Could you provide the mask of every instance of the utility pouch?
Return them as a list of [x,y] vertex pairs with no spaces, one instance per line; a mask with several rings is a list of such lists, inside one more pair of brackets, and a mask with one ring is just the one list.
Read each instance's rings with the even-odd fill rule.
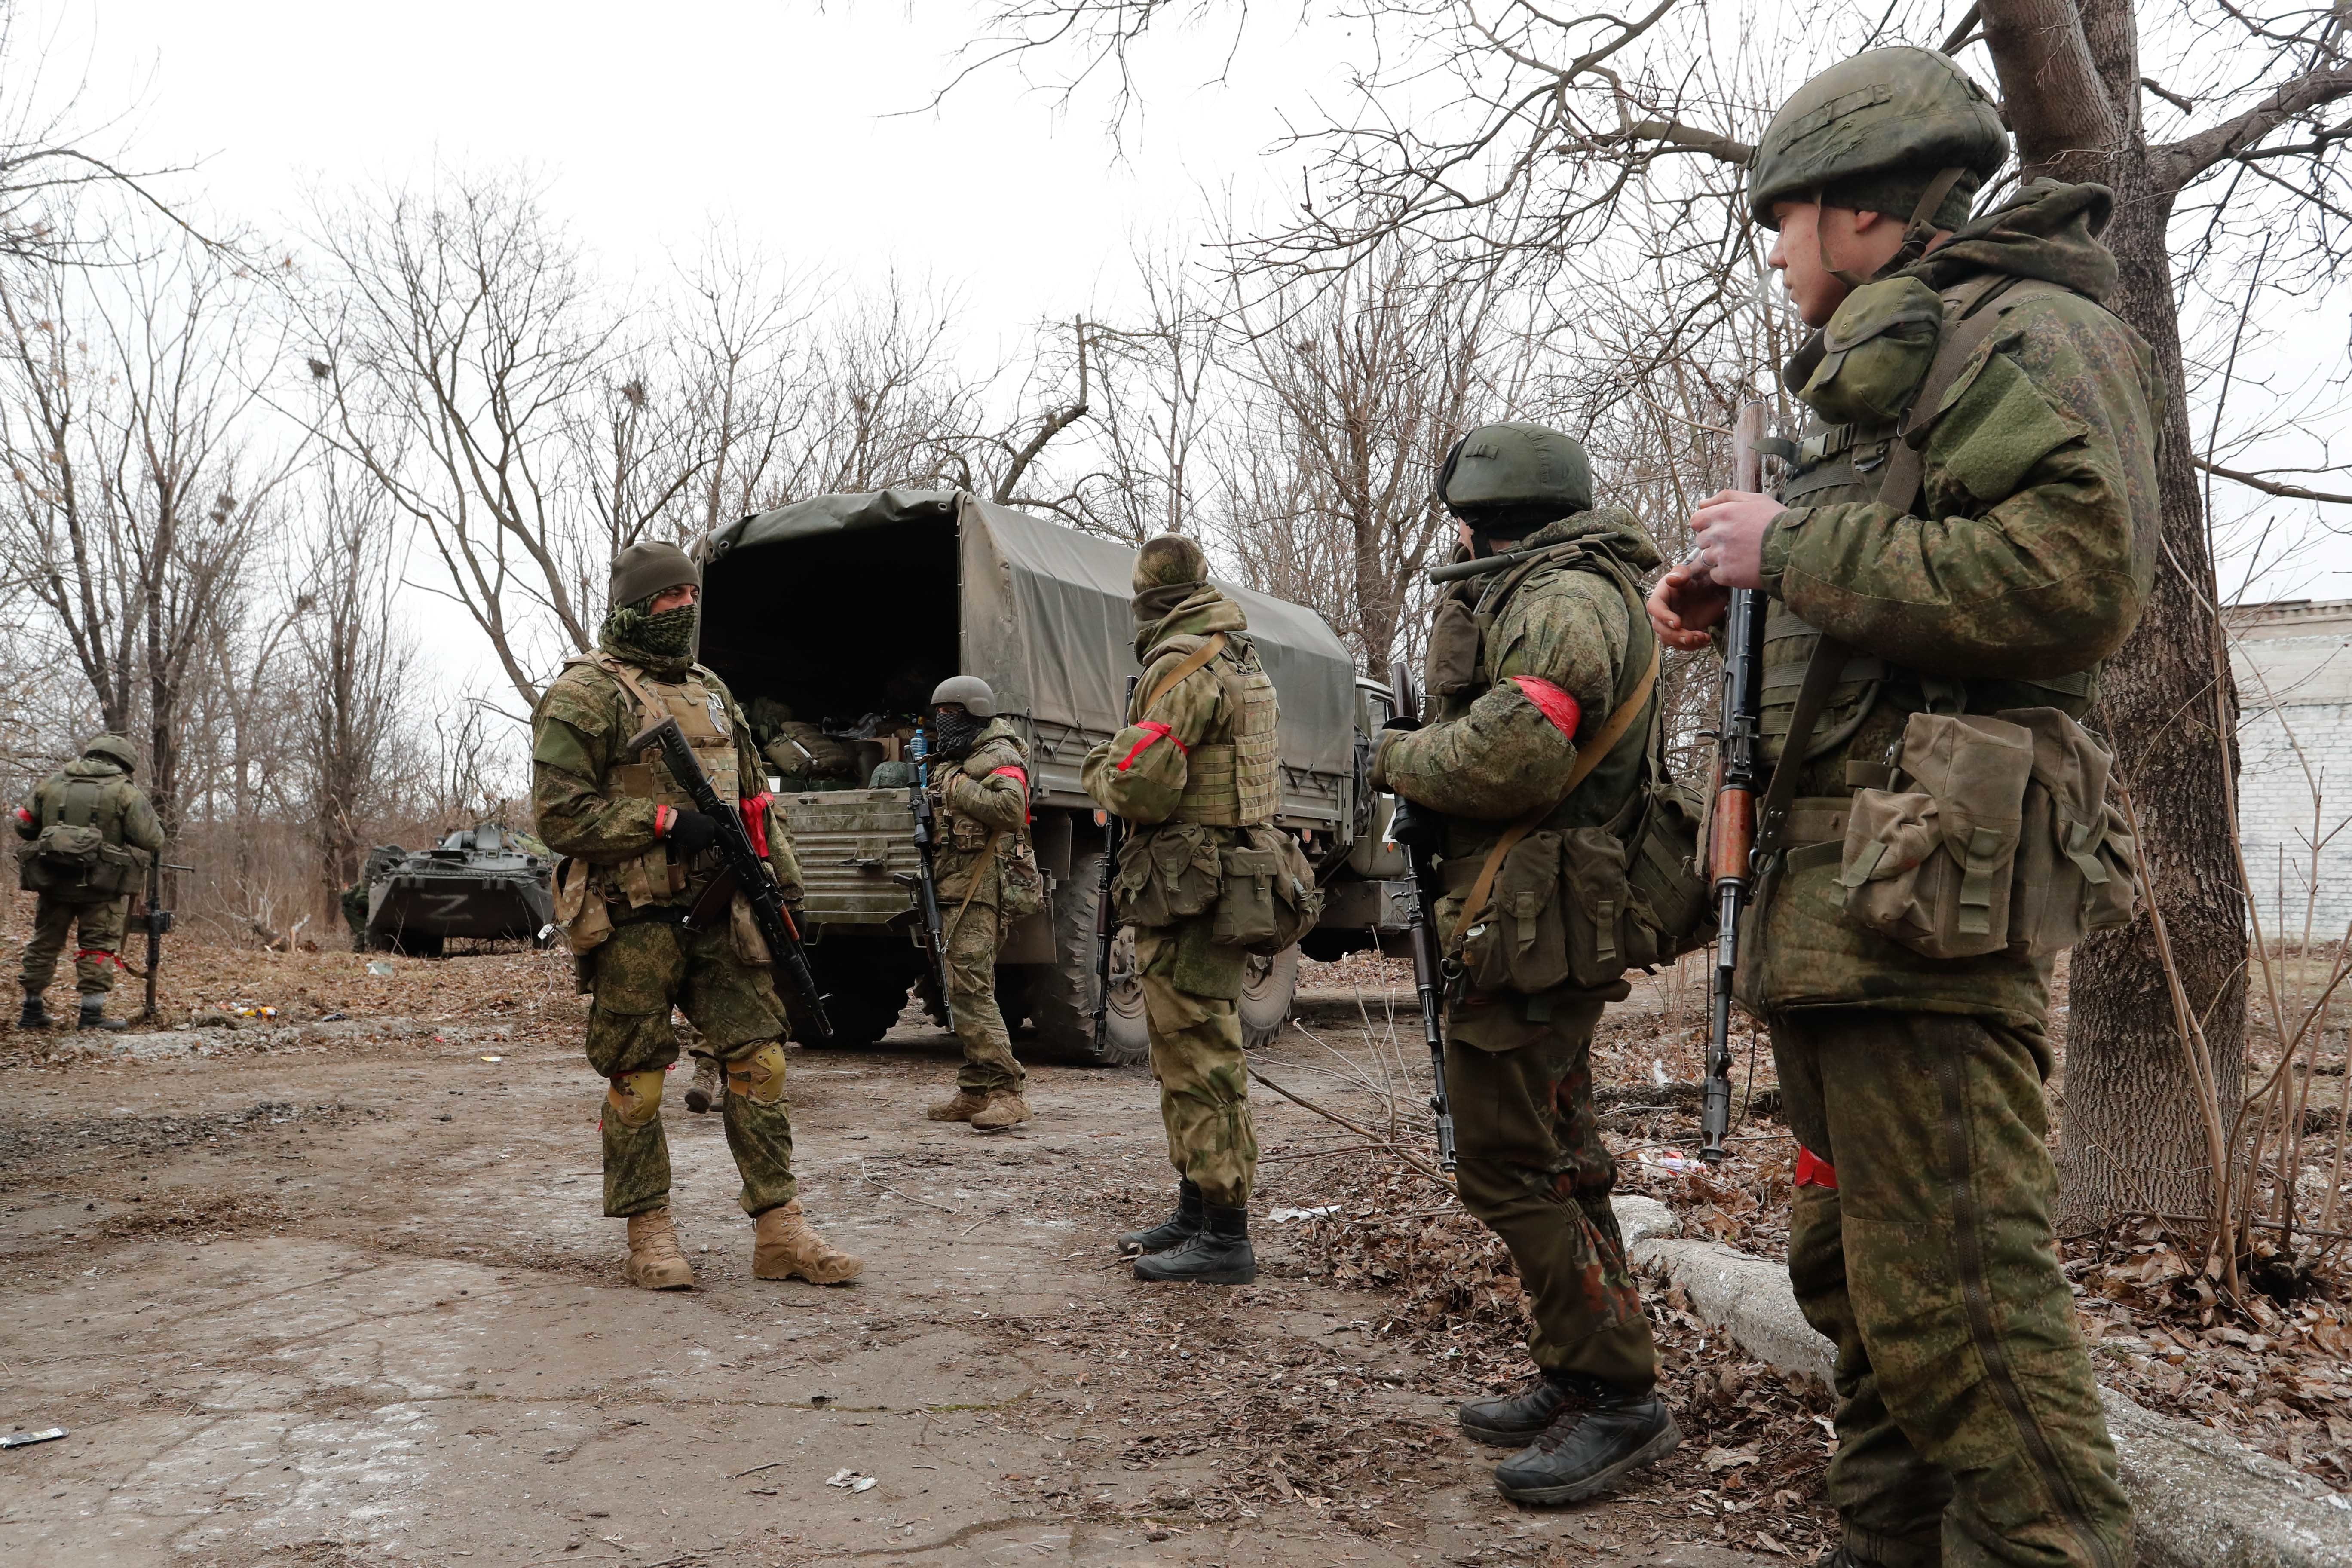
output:
[[103,833],[97,826],[57,822],[46,826],[36,839],[20,853],[20,883],[25,889],[57,897],[96,897],[101,890],[95,884],[105,843]]
[[1710,880],[1701,861],[1704,808],[1701,799],[1686,785],[1667,778],[1651,785],[1641,822],[1627,854],[1626,876],[1633,915],[1641,929],[1631,936],[1629,964],[1646,967],[1667,963],[1712,942],[1717,934],[1717,907]]
[[1613,984],[1630,967],[1656,963],[1656,940],[1647,922],[1636,913],[1628,878],[1626,844],[1608,828],[1593,827],[1561,834],[1560,880],[1566,942],[1564,954],[1569,980],[1588,988]]
[[1459,934],[1459,959],[1470,990],[1484,993],[1505,991],[1533,994],[1566,984],[1571,974],[1570,953],[1572,940],[1561,905],[1563,837],[1579,836],[1545,831],[1528,833],[1507,849],[1496,868],[1483,914]]
[[2137,880],[2137,847],[2123,813],[2107,800],[2113,758],[2093,735],[2061,710],[2047,707],[2001,711],[1998,716],[2031,732],[2033,758],[2011,900],[2011,949],[2030,957],[2043,957],[2071,947],[2088,932],[2127,925],[2135,914]]
[[1935,359],[1944,319],[1939,293],[1916,278],[1896,278],[1865,285],[1849,293],[1822,331],[1821,358],[1795,393],[1828,422],[1881,426],[1897,420],[1909,407]]
[[1474,685],[1479,660],[1481,636],[1472,607],[1458,596],[1442,598],[1434,613],[1426,650],[1424,673],[1426,692],[1440,699],[1458,695]]
[[1915,712],[1909,717],[1895,768],[1915,784],[1909,790],[1864,789],[1853,795],[1839,866],[1844,911],[1854,921],[1937,960],[1999,952],[2010,945],[2011,891],[2034,756],[2033,731],[2003,718]]
[[100,842],[95,860],[89,867],[84,886],[88,891],[102,900],[125,895],[139,886],[145,869],[145,858],[141,852],[126,846]]
[[1297,942],[1320,915],[1323,898],[1305,855],[1295,837],[1269,826],[1244,828],[1239,838],[1222,851],[1223,883],[1213,929],[1217,944],[1240,947],[1260,956],[1275,956]]
[[999,911],[1006,921],[1022,919],[1037,913],[1045,907],[1044,875],[1036,860],[1033,845],[1024,839],[999,854]]
[[761,930],[749,900],[739,892],[730,900],[729,930],[730,942],[739,960],[751,967],[769,967],[773,962],[764,933]]
[[1222,868],[1218,844],[1208,826],[1191,823],[1163,824],[1129,837],[1120,847],[1118,869],[1113,887],[1115,914],[1121,922],[1153,928],[1167,927],[1202,915],[1217,900]]
[[594,883],[589,863],[577,858],[567,857],[560,860],[553,878],[552,899],[554,921],[562,932],[569,950],[576,956],[587,955],[609,939],[614,929],[608,904]]

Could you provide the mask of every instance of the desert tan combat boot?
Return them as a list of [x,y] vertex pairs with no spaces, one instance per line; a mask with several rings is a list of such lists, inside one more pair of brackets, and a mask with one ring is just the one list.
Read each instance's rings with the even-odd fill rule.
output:
[[950,1100],[930,1106],[925,1112],[929,1120],[939,1121],[970,1121],[989,1104],[988,1097],[972,1089],[961,1089]]
[[1034,1114],[1020,1093],[1013,1090],[996,1090],[989,1096],[985,1109],[969,1118],[970,1124],[975,1131],[989,1132],[1004,1131],[1031,1120]]
[[698,1114],[706,1113],[723,1100],[724,1088],[720,1066],[714,1057],[696,1057],[693,1080],[685,1096],[685,1103],[690,1112]]
[[667,1209],[628,1217],[627,1226],[629,1254],[624,1270],[627,1282],[638,1288],[659,1290],[690,1289],[695,1285],[694,1274],[678,1241]]
[[829,1246],[808,1224],[797,1199],[761,1214],[755,1222],[754,1276],[761,1279],[782,1279],[798,1277],[816,1285],[831,1285],[848,1281],[863,1270],[863,1259]]

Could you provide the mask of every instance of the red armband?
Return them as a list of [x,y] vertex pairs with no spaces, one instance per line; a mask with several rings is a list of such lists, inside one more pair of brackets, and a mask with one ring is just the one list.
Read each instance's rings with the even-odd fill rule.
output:
[[1118,765],[1117,771],[1123,773],[1129,770],[1145,750],[1160,739],[1166,739],[1181,752],[1189,755],[1189,749],[1172,731],[1167,724],[1156,721],[1143,721],[1135,726],[1144,732],[1144,738],[1139,741]]
[[1799,1187],[1811,1186],[1834,1191],[1839,1187],[1832,1163],[1822,1160],[1801,1145],[1795,1163],[1793,1184]]
[[657,803],[655,807],[655,833],[657,840],[667,837],[677,817],[677,808]]
[[1537,678],[1524,676],[1513,678],[1521,691],[1572,744],[1580,720],[1580,708],[1576,699],[1552,682]]
[[770,854],[766,826],[766,819],[772,797],[767,791],[739,801],[739,809],[747,833],[760,857],[764,860]]
[[1010,776],[1015,779],[1023,792],[1024,803],[1024,821],[1034,821],[1034,814],[1027,812],[1026,802],[1028,781],[1025,772],[1018,766],[1007,765],[992,770],[991,776]]
[[21,805],[15,810],[15,816],[19,823],[29,825],[35,820],[29,809]]

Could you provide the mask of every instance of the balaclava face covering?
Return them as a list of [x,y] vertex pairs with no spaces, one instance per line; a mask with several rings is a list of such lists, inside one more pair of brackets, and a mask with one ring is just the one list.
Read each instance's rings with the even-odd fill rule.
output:
[[950,706],[940,709],[934,715],[931,727],[938,753],[944,760],[960,760],[968,755],[980,734],[987,726],[987,721],[974,717],[960,707]]
[[600,630],[599,644],[606,652],[645,666],[653,672],[673,678],[685,672],[696,644],[698,608],[692,604],[656,614],[650,612],[651,597],[612,610]]

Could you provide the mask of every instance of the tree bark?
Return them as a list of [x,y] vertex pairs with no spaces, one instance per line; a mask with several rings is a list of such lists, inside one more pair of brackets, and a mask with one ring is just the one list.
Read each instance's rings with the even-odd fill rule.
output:
[[[2104,237],[2120,266],[2120,286],[2108,305],[2151,345],[2164,400],[2157,442],[2161,519],[2153,591],[2136,633],[2105,668],[2099,714],[2139,814],[2147,888],[2162,910],[2189,1005],[2202,1017],[2224,1124],[2241,1100],[2245,1034],[2245,911],[2231,839],[2237,695],[2217,646],[2216,581],[2184,398],[2180,340],[2168,231],[2178,187],[2147,144],[2137,110],[2137,37],[2127,0],[1987,0],[1986,29],[2026,176],[2097,182],[2116,191],[2116,212]],[[2198,1089],[2186,1066],[2150,925],[2145,916],[2126,929],[2088,939],[2073,956],[2065,1046],[2060,1224],[2068,1232],[2095,1228],[2126,1212],[2210,1213],[2214,1184]]]

